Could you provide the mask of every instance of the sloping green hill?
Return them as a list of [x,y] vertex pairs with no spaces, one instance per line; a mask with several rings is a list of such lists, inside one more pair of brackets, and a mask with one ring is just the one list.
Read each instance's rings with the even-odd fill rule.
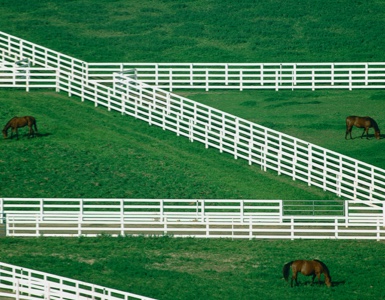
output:
[[[75,2],[45,1],[34,2],[2,1],[0,26],[2,30],[67,54],[90,61],[238,61],[380,61],[383,57],[383,32],[374,24],[382,18],[382,3],[349,5],[350,2],[316,1],[311,5],[289,1],[284,3],[244,1],[240,3],[229,1],[190,1],[179,3],[172,1],[147,1],[136,3],[129,1],[79,1]],[[250,166],[213,150],[205,151],[201,145],[191,143],[174,135],[113,113],[93,109],[75,99],[49,92],[34,91],[28,94],[21,91],[2,90],[0,115],[3,123],[15,115],[28,114],[37,115],[43,138],[30,141],[3,141],[2,177],[7,184],[1,190],[2,196],[57,197],[103,197],[238,198],[281,199],[334,197],[272,173],[261,173],[257,166]],[[191,92],[181,91],[184,95],[255,122],[381,167],[385,167],[381,154],[382,141],[344,140],[344,118],[350,114],[373,116],[381,126],[385,121],[381,112],[384,93],[380,91],[297,91]],[[104,126],[97,125],[103,114]],[[126,137],[137,137],[136,143]],[[33,176],[28,176],[29,170],[33,170]],[[148,135],[148,140],[142,138],[143,134]],[[58,124],[59,117],[65,125]],[[295,186],[293,191],[286,186]]]
[[[202,144],[190,142],[186,139],[156,127],[152,127],[142,121],[84,103],[76,98],[69,98],[64,94],[58,94],[52,91],[33,91],[29,93],[13,90],[0,90],[0,105],[1,117],[5,125],[7,116],[22,115],[32,115],[36,117],[39,133],[38,138],[30,139],[22,135],[19,140],[13,139],[1,140],[1,164],[0,173],[3,184],[1,191],[1,197],[24,197],[145,198],[209,198],[296,199],[329,199],[333,195],[326,195],[317,188],[310,188],[304,183],[292,181],[290,178],[263,171],[257,165],[249,166],[245,161],[235,160],[230,155],[222,154],[213,149],[206,150]],[[27,133],[26,128],[20,129],[20,133]]]

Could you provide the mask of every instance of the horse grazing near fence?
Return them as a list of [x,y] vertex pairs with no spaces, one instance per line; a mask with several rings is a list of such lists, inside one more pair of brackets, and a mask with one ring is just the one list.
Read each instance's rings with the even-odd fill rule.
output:
[[13,133],[16,132],[17,140],[18,138],[18,128],[24,127],[27,126],[29,127],[29,131],[28,138],[33,137],[35,133],[33,129],[33,126],[36,132],[38,131],[35,118],[31,116],[26,116],[22,117],[14,117],[10,120],[9,120],[5,126],[2,131],[4,138],[8,138],[8,129],[11,128],[11,138],[13,137]]
[[361,139],[366,131],[367,137],[368,140],[368,134],[369,128],[374,128],[375,133],[375,137],[376,139],[380,139],[380,130],[375,120],[369,117],[348,116],[346,119],[346,130],[345,139],[347,139],[347,135],[350,134],[350,138],[352,139],[352,135],[351,134],[353,125],[359,128],[364,128],[364,130],[361,137]]
[[298,273],[302,273],[303,275],[308,276],[312,275],[312,285],[314,282],[315,277],[317,277],[320,284],[320,274],[324,274],[325,279],[325,283],[329,288],[331,285],[331,277],[329,271],[327,267],[324,263],[320,261],[315,259],[316,260],[297,260],[286,263],[283,267],[283,275],[286,281],[288,281],[290,266],[292,270],[291,287],[293,287],[293,279],[297,286],[298,284],[297,277]]

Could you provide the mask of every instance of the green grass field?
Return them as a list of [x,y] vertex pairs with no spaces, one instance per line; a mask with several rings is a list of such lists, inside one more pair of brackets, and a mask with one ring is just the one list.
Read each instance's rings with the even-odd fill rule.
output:
[[[384,61],[385,33],[383,29],[385,2],[341,1],[205,1],[201,0],[181,1],[131,1],[115,0],[47,1],[0,0],[0,30],[63,53],[91,62],[319,62]],[[333,195],[271,172],[262,172],[259,168],[198,144],[132,118],[120,115],[53,91],[35,90],[29,93],[20,90],[0,89],[0,120],[3,124],[14,115],[35,115],[38,121],[39,133],[38,139],[0,140],[0,197],[208,198],[273,199],[336,199]],[[0,261],[11,263],[161,299],[277,299],[281,298],[300,299],[308,298],[335,299],[383,299],[384,243],[364,241],[245,241],[156,238],[101,238],[92,239],[35,239],[1,238],[0,243]],[[347,115],[371,115],[385,131],[384,94],[381,90],[342,91],[322,91],[210,91],[177,91],[179,94],[327,148],[384,168],[383,151],[384,140],[364,139],[344,140],[345,127],[344,120]],[[319,258],[329,266],[334,284],[332,288],[304,284],[291,290],[282,278],[281,269],[284,263],[297,258]],[[354,129],[353,134],[357,138],[362,132]],[[301,277],[302,284],[310,281]]]
[[[168,237],[150,238],[121,238],[100,237],[75,239],[51,238],[23,239],[1,238],[0,259],[9,263],[98,284],[160,299],[321,299],[384,299],[383,276],[385,269],[384,258],[385,244],[372,241],[309,241],[303,240],[293,241],[239,240],[233,241],[229,239],[207,240],[189,238],[177,239]],[[300,286],[291,288],[282,275],[282,268],[285,263],[298,258],[319,258],[330,268],[333,285],[330,289],[324,285],[310,285],[311,278],[299,275]]]

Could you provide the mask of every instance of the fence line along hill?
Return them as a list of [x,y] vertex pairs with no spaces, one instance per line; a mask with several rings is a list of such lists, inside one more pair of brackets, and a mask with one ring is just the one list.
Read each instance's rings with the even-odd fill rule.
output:
[[125,64],[91,64],[4,33],[0,33],[0,43],[2,67],[0,74],[6,74],[7,81],[0,81],[0,86],[11,86],[29,88],[50,87],[79,97],[84,101],[91,101],[96,106],[103,106],[160,127],[205,145],[233,155],[235,159],[244,159],[250,164],[257,164],[264,170],[272,170],[276,172],[307,183],[348,199],[367,200],[385,200],[385,170],[376,167],[243,119],[177,95],[162,88],[203,88],[207,90],[214,88],[300,88],[384,88],[385,70],[383,63],[319,64]]

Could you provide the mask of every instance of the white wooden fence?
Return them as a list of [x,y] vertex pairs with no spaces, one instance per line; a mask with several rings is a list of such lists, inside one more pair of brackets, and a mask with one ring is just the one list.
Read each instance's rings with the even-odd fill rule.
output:
[[100,300],[132,300],[136,299],[145,300],[154,300],[150,298],[97,285],[71,279],[51,274],[17,266],[0,262],[0,299],[30,300],[41,299],[79,300],[97,299]]
[[173,199],[22,199],[4,198],[2,202],[7,236],[62,236],[66,237],[93,236],[104,234],[115,236],[136,235],[171,235],[177,237],[223,238],[303,239],[366,239],[385,240],[385,202],[381,201],[366,202],[362,201],[341,201],[342,212],[329,206],[337,206],[335,202],[325,203],[321,209],[309,206],[310,201],[297,201],[296,206],[309,210],[298,214],[291,209],[287,209],[290,213],[284,213],[284,203],[280,200],[213,200]]
[[154,87],[172,90],[177,89],[203,89],[207,91],[211,89],[236,89],[240,90],[249,89],[273,89],[277,90],[284,89],[350,89],[376,89],[385,87],[385,63],[139,63],[88,63],[88,79],[109,84],[112,80],[112,74],[131,69],[136,71],[137,80],[144,82]]
[[[95,69],[95,64],[90,64],[20,39],[0,32],[0,56],[4,61],[29,59],[31,64],[56,70],[56,90],[80,97],[84,101],[92,101],[96,106],[101,105],[142,120],[188,138],[192,141],[199,141],[207,147],[212,147],[231,154],[236,158],[246,159],[249,164],[257,164],[264,170],[269,169],[288,176],[295,180],[299,180],[349,199],[374,200],[385,200],[385,170],[376,167],[270,129],[201,104],[191,100],[136,80],[143,75],[137,72],[133,74],[131,69],[128,75],[124,72],[107,75],[112,86],[103,84],[103,77],[110,72],[109,67],[96,66],[104,71]],[[359,74],[361,84],[353,84],[350,86],[362,88],[385,87],[382,81],[383,74],[382,63],[368,63],[350,70],[348,74]],[[339,79],[337,70],[347,69],[329,65],[320,73],[327,73],[326,69],[334,69],[333,79]],[[120,70],[134,65],[118,64]],[[160,64],[153,64],[160,74]],[[149,81],[161,81],[160,77]],[[226,76],[222,88],[226,86]],[[203,69],[210,70],[207,64]],[[318,75],[318,71],[314,70],[314,74]],[[361,73],[356,73],[358,67]],[[302,69],[297,65],[296,70]],[[335,82],[334,87],[340,84]],[[312,80],[316,82],[317,76]],[[195,80],[193,75],[192,85]],[[186,69],[185,65],[180,69]]]
[[28,67],[20,67],[16,65],[8,63],[2,63],[0,66],[0,87],[15,88],[25,88],[27,92],[32,88],[56,88],[57,84],[57,75],[55,70],[41,67],[36,67],[32,68]]
[[377,217],[347,218],[343,217],[319,216],[314,217],[304,216],[290,216],[279,219],[263,219],[250,216],[242,218],[235,216],[206,216],[204,221],[189,219],[185,216],[171,218],[150,218],[150,215],[122,218],[117,215],[110,215],[102,214],[89,216],[78,214],[59,215],[55,214],[44,215],[36,214],[6,215],[6,236],[21,237],[55,236],[70,237],[109,235],[114,236],[135,236],[139,235],[150,236],[170,235],[177,237],[252,239],[362,239],[385,240],[384,216]]
[[[7,215],[31,215],[35,216],[40,215],[43,220],[50,219],[51,214],[57,216],[61,215],[65,218],[80,217],[84,220],[96,220],[100,217],[100,220],[112,220],[120,222],[121,220],[140,221],[155,221],[170,220],[179,221],[184,220],[198,222],[204,222],[207,217],[213,217],[226,219],[230,218],[243,219],[251,217],[255,218],[271,220],[279,222],[283,215],[283,200],[234,200],[200,199],[73,199],[65,198],[61,199],[55,198],[51,199],[31,198],[0,198],[0,213]],[[314,215],[314,209],[309,214]],[[329,204],[325,202],[324,207]],[[335,200],[330,202],[335,204]]]

